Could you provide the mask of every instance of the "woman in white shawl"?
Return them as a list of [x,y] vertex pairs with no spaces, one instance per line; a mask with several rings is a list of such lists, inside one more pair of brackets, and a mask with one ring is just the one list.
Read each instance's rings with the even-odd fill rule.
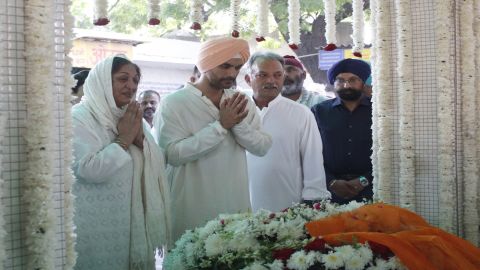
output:
[[90,71],[84,86],[84,96],[81,102],[73,107],[73,114],[74,137],[73,142],[75,160],[73,166],[74,173],[77,179],[73,190],[75,197],[75,214],[74,219],[77,236],[76,250],[78,254],[76,269],[114,269],[118,270],[129,269],[154,269],[154,249],[168,242],[169,235],[168,194],[169,190],[164,175],[164,160],[161,151],[150,134],[146,123],[143,123],[140,105],[134,100],[140,78],[140,71],[138,67],[123,56],[107,57]]

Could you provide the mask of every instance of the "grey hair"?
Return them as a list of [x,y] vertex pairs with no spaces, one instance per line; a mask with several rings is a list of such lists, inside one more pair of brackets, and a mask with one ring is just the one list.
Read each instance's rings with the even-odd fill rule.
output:
[[160,95],[157,91],[153,90],[145,90],[139,94],[138,99],[140,99],[144,97],[146,95],[157,95],[160,100]]
[[278,61],[284,68],[284,58],[281,56],[273,52],[267,51],[258,51],[251,55],[247,63],[247,68],[249,73],[251,74],[253,70],[252,69],[254,65],[267,60],[271,60]]

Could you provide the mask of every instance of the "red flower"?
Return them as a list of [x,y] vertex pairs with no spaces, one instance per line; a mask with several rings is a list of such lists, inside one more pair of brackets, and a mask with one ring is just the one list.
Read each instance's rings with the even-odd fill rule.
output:
[[313,207],[315,210],[320,210],[322,208],[320,203],[315,203],[314,202]]
[[233,30],[231,34],[233,36],[231,37],[238,38],[239,36],[239,32],[237,30]]
[[299,48],[297,44],[291,43],[293,44],[289,44],[289,47],[293,50],[297,50]]
[[256,41],[259,42],[265,41],[265,38],[262,36],[258,36],[260,37],[256,37]]
[[289,259],[291,255],[295,252],[295,250],[290,248],[283,248],[285,249],[275,250],[272,253],[272,257],[275,259],[281,260],[285,261]]
[[275,218],[276,214],[275,213],[271,213],[269,216],[270,220],[271,219]]
[[225,220],[223,219],[221,219],[220,222],[222,226],[225,225]]
[[157,18],[151,18],[148,23],[150,25],[156,25],[160,24],[160,20]]
[[328,45],[324,47],[324,50],[327,51],[332,51],[336,49],[337,47],[335,44],[331,43],[330,44],[326,44]]
[[353,55],[357,57],[362,58],[362,56],[361,52],[354,52]]
[[201,30],[201,26],[200,23],[196,22],[193,22],[190,28],[194,30]]
[[110,22],[108,18],[99,18],[93,22],[93,24],[98,26],[102,26],[106,25]]
[[326,248],[325,247],[326,243],[324,239],[319,237],[317,237],[312,241],[307,244],[304,248],[304,250],[309,251],[319,251],[323,253],[324,252]]
[[387,260],[392,257],[394,256],[393,252],[386,246],[378,243],[369,241],[368,244],[373,253],[380,256],[381,257],[385,260]]

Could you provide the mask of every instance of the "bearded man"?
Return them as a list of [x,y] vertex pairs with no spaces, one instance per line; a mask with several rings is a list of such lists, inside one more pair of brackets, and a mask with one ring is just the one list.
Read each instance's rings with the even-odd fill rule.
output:
[[332,202],[343,204],[353,200],[360,201],[365,199],[372,200],[372,165],[370,157],[372,153],[372,133],[371,129],[372,121],[372,104],[370,98],[364,94],[364,85],[371,72],[370,66],[365,61],[354,59],[344,59],[333,65],[327,72],[328,80],[334,87],[336,98],[316,105],[312,108],[322,138],[323,148],[324,165],[328,189],[332,195]]
[[327,99],[326,97],[317,92],[309,91],[304,88],[304,82],[306,78],[306,72],[301,62],[294,57],[289,55],[283,56],[285,64],[284,63],[285,76],[283,86],[281,92],[282,96],[297,102],[306,106],[310,108],[319,103]]

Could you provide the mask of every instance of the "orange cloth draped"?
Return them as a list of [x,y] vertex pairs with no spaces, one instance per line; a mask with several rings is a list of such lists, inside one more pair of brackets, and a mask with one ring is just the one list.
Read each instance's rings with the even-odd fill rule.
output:
[[424,219],[412,212],[399,207],[382,204],[373,204],[363,206],[355,210],[308,223],[306,225],[307,230],[311,236],[322,237],[329,245],[336,246],[355,243],[376,242],[389,248],[402,262],[409,269],[434,269],[457,270],[480,269],[480,249],[460,238],[428,224]]

